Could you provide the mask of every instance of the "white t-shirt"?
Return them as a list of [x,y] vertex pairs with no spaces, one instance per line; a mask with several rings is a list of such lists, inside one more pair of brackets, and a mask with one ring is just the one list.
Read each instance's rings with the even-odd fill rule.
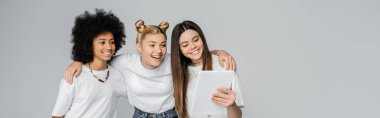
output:
[[[189,72],[190,78],[187,91],[187,100],[186,98],[187,104],[187,109],[190,117],[193,118],[227,118],[227,109],[218,113],[213,114],[209,114],[200,116],[194,116],[191,114],[191,110],[194,100],[196,86],[198,79],[199,72],[202,71],[202,65],[201,65],[193,67],[189,66]],[[236,75],[234,79],[233,77],[232,88],[232,89],[236,94],[236,98],[235,102],[239,107],[243,107],[243,100],[242,93],[237,76]],[[218,61],[218,57],[214,55],[213,56],[213,62],[212,67],[213,65],[213,70],[219,71],[223,71],[226,70],[222,67],[220,65]],[[213,96],[210,96],[210,100],[211,98]]]
[[169,110],[174,107],[173,89],[170,62],[170,55],[166,55],[163,61],[160,66],[156,68],[151,70],[144,68],[141,62],[141,56],[136,54],[122,54],[115,57],[111,63],[114,67],[120,71],[123,75],[127,84],[127,90],[129,103],[139,109],[146,112],[153,113],[160,113]]
[[[82,71],[78,77],[73,80],[73,84],[69,85],[64,79],[60,81],[60,86],[58,95],[57,100],[52,113],[52,116],[61,116],[65,115],[65,118],[116,118],[116,105],[118,98],[122,97],[126,97],[126,84],[120,72],[111,66],[108,66],[109,71],[109,75],[108,79],[103,84],[95,78],[91,73],[88,67],[82,66]],[[92,71],[96,76],[100,78],[105,78],[107,75],[107,70],[102,71]]]

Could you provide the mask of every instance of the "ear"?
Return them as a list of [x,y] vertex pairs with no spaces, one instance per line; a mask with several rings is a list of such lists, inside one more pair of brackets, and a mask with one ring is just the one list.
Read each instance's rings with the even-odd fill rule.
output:
[[140,54],[142,51],[142,44],[140,43],[136,43],[136,49]]

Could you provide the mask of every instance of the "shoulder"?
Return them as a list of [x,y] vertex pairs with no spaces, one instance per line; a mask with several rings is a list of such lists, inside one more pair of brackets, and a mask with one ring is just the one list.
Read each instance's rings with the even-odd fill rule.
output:
[[136,54],[119,54],[121,55],[116,55],[110,63],[110,65],[111,65],[117,68],[125,66],[130,66],[136,64],[137,60],[138,61],[140,57],[140,55]]
[[77,81],[76,79],[78,78],[74,78],[73,83],[71,84],[67,83],[65,79],[63,79],[65,78],[61,79],[59,86],[59,90],[60,94],[64,94],[71,93],[73,92],[74,88],[78,82],[75,81]]
[[135,58],[137,56],[134,54],[119,54],[121,55],[116,55],[113,59],[112,61],[113,63],[126,62],[126,60],[130,60]]
[[123,81],[124,76],[123,75],[122,73],[113,66],[112,65],[108,65],[109,73],[109,77],[113,79],[111,80],[122,81]]
[[84,64],[82,66],[82,70],[78,76],[73,78],[75,79],[73,80],[78,80],[78,78],[83,78],[87,77],[90,73],[90,71],[88,67]]
[[122,75],[120,71],[115,68],[114,66],[110,65],[108,65],[108,68],[111,73],[115,75],[120,76]]

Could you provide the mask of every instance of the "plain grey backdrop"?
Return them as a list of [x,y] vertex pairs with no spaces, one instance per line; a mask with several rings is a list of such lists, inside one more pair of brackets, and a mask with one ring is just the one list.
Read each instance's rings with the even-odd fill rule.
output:
[[[120,0],[106,0],[102,1],[84,0],[0,0],[0,50],[1,54],[0,69],[0,118],[20,118],[24,117],[39,118],[49,117],[55,102],[59,83],[63,76],[63,72],[71,61],[70,57],[71,45],[71,29],[74,24],[75,17],[87,10],[93,12],[95,7],[113,11],[126,25],[127,43],[119,53],[135,53],[135,40],[136,32],[133,24],[139,19],[144,19],[146,24],[157,24],[165,20],[172,24],[167,33],[169,43],[173,26],[183,20],[192,20],[199,24],[203,29],[211,49],[222,49],[228,51],[237,61],[241,84],[243,88],[245,104],[243,111],[244,118],[379,118],[380,104],[380,8],[380,0],[229,0],[138,0],[134,1]],[[119,118],[132,117],[133,107],[129,105],[126,99],[121,99],[119,106]]]

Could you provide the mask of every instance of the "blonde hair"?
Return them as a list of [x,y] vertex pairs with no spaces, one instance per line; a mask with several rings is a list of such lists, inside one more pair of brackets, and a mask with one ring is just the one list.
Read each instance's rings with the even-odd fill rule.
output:
[[138,20],[135,24],[137,32],[136,43],[141,43],[143,39],[144,39],[146,35],[151,34],[161,34],[165,35],[166,38],[166,30],[168,29],[169,25],[169,23],[165,21],[161,22],[158,26],[152,25],[145,25],[143,20],[139,19],[141,20]]

